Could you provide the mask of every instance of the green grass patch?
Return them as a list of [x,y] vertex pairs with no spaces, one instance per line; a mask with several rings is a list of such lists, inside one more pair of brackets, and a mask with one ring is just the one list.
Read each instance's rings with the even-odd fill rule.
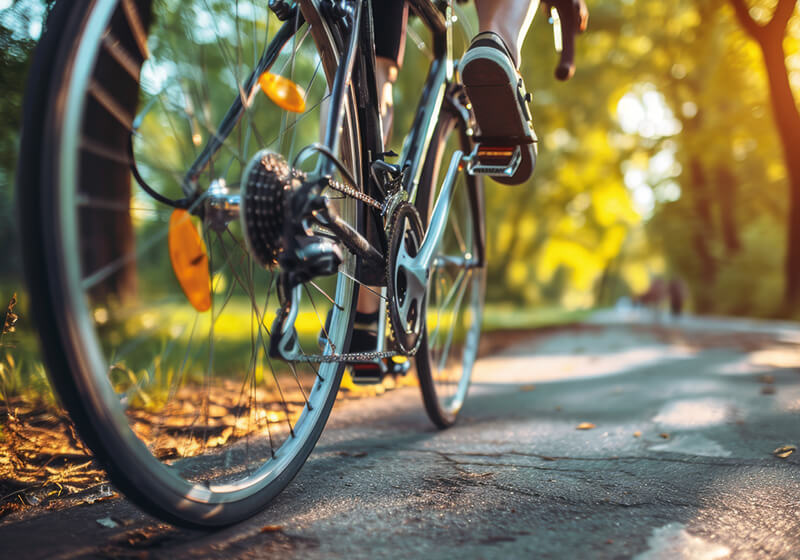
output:
[[482,327],[483,332],[491,332],[509,330],[521,330],[536,329],[576,323],[583,321],[591,314],[591,310],[569,310],[559,307],[523,308],[518,308],[507,305],[489,304],[485,306]]

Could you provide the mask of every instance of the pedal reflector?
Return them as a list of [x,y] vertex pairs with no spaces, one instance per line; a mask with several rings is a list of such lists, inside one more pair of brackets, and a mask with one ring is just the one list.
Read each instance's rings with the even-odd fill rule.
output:
[[520,146],[486,146],[478,143],[468,160],[467,171],[473,175],[506,176],[513,176],[516,172],[522,160],[522,154]]

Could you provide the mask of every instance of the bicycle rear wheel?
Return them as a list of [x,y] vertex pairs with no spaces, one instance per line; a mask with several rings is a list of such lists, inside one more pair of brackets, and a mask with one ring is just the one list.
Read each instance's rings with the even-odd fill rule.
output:
[[[425,329],[420,347],[415,360],[425,408],[432,422],[439,428],[447,428],[454,423],[466,397],[474,364],[477,359],[486,283],[485,267],[478,262],[484,233],[483,194],[481,177],[468,175],[462,165],[456,178],[455,192],[449,215],[447,228],[436,251],[428,285]],[[436,127],[423,171],[417,205],[423,217],[423,221],[427,222],[453,152],[458,149],[469,155],[471,151],[471,142],[466,130],[468,126],[456,113],[444,110]]]
[[[168,521],[193,526],[221,526],[255,514],[291,481],[314,447],[334,402],[344,365],[315,362],[311,356],[335,353],[348,345],[355,304],[355,257],[346,253],[338,275],[300,286],[295,327],[302,360],[282,361],[269,353],[270,329],[278,307],[277,267],[258,265],[241,222],[208,201],[241,191],[249,164],[259,165],[265,147],[290,166],[302,147],[317,141],[327,113],[324,109],[341,53],[339,32],[317,14],[317,1],[300,2],[302,14],[315,23],[308,26],[299,15],[282,24],[268,11],[267,4],[213,0],[84,0],[58,3],[48,24],[29,85],[18,183],[26,268],[33,308],[52,380],[84,439],[106,466],[114,484],[142,507]],[[340,157],[353,176],[361,178],[360,141],[352,88],[347,93]],[[356,202],[330,193],[342,218],[361,231]],[[194,201],[187,210],[174,210],[169,202],[184,198]],[[237,101],[244,107],[239,118],[227,118]],[[318,349],[318,332],[325,331],[325,350]]]

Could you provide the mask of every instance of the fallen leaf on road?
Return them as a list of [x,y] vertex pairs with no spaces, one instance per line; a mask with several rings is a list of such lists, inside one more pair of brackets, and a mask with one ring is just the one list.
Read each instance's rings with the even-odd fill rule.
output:
[[776,448],[772,453],[773,455],[779,458],[786,458],[797,450],[796,446],[792,445],[787,445]]
[[523,392],[527,392],[535,390],[536,386],[532,384],[527,384],[529,385],[523,385],[519,387],[519,391]]
[[102,484],[97,492],[90,494],[84,497],[81,503],[90,505],[96,503],[116,498],[118,494],[112,490],[111,486],[106,484]]
[[108,528],[114,528],[118,527],[118,523],[116,521],[109,517],[104,517],[106,518],[101,518],[96,520],[97,523],[102,526]]
[[771,385],[767,385],[761,388],[761,394],[768,395],[776,394],[775,393],[775,387]]
[[664,439],[669,439],[670,437],[671,436],[667,433],[660,433],[659,436]]
[[364,451],[356,452],[340,451],[336,453],[341,456],[348,457],[360,458],[364,457],[368,455],[368,453]]
[[263,527],[262,527],[260,531],[261,533],[276,532],[281,531],[283,530],[283,526],[279,525],[267,525]]
[[636,431],[633,433],[633,437],[638,438],[642,436],[641,431]]
[[581,422],[576,428],[576,429],[581,430],[588,430],[593,429],[597,426],[595,424],[588,422]]

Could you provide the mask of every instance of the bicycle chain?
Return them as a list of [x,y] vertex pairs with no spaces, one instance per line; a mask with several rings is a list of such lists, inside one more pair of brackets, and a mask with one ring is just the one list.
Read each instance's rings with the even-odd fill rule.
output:
[[376,200],[368,195],[349,185],[335,180],[331,178],[328,178],[328,187],[341,193],[361,201],[383,212],[385,206],[381,204]]
[[[321,363],[344,362],[367,362],[400,355],[398,351],[375,351],[371,352],[362,352],[322,355],[307,355],[298,361]],[[327,186],[336,191],[361,201],[383,212],[386,208],[376,200],[368,195],[349,185],[328,177]],[[392,324],[388,317],[388,309],[387,311],[387,321],[390,338],[394,341],[396,339]],[[416,348],[414,351],[402,355],[411,357],[416,354]]]
[[[327,363],[338,362],[369,362],[400,355],[398,351],[374,351],[372,352],[362,352],[326,355],[308,355],[294,361],[301,362]],[[406,356],[413,356],[416,352],[402,355]]]

